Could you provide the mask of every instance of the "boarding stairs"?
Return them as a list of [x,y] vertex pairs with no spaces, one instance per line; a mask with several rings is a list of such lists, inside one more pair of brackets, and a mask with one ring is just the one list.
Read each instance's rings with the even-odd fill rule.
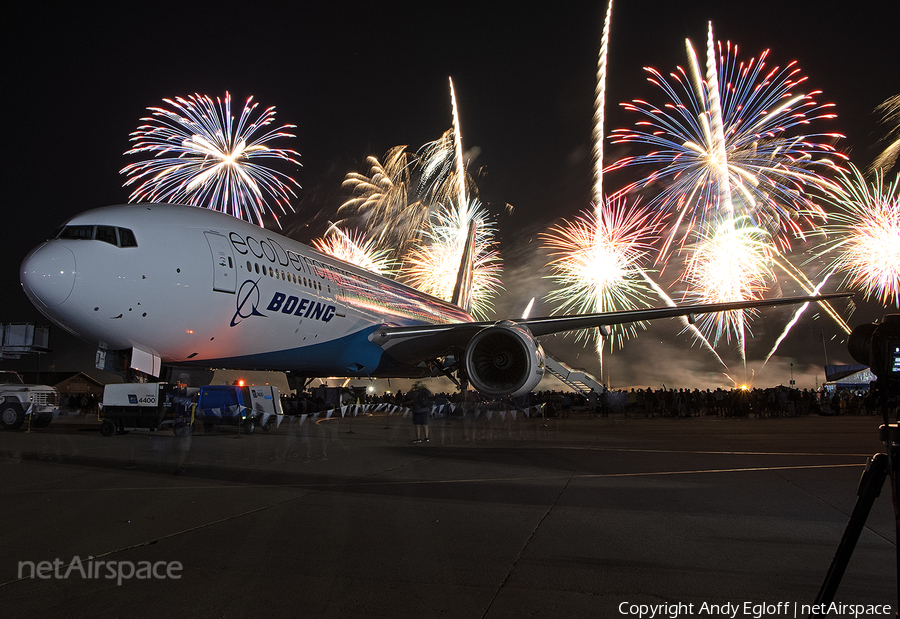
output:
[[586,395],[593,389],[597,393],[602,393],[604,388],[595,377],[582,370],[575,370],[550,356],[545,354],[545,370],[573,390]]

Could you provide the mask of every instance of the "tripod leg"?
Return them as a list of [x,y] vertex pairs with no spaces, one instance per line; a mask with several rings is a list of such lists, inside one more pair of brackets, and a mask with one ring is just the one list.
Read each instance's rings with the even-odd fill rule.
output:
[[[887,454],[879,453],[870,458],[859,484],[857,501],[835,555],[815,602],[816,606],[820,608],[826,607],[833,601],[835,593],[851,557],[857,541],[875,500],[879,495],[888,471],[889,460]],[[811,617],[824,617],[824,614],[814,613]]]

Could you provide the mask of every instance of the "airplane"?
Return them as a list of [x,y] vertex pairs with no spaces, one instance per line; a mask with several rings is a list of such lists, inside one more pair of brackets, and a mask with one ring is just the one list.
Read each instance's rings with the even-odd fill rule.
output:
[[91,209],[70,219],[50,239],[32,250],[21,264],[20,281],[28,298],[51,322],[106,351],[130,351],[130,369],[159,377],[162,363],[232,369],[287,371],[303,377],[418,378],[445,375],[465,389],[469,384],[487,397],[521,396],[536,388],[544,374],[544,353],[538,338],[550,334],[593,328],[608,336],[610,325],[648,320],[732,310],[820,301],[853,295],[849,293],[496,321],[476,321],[468,310],[474,229],[470,230],[452,303],[322,254],[303,244],[221,212],[190,206],[166,204],[127,204]]

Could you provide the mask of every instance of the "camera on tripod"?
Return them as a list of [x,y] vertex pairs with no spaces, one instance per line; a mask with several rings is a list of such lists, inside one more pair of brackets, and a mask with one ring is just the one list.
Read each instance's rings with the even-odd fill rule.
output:
[[860,325],[853,329],[848,342],[848,351],[854,360],[869,367],[879,380],[888,383],[889,389],[900,386],[900,314],[886,314],[880,323],[872,323]]
[[[840,581],[849,561],[874,501],[878,497],[886,479],[890,479],[895,520],[895,539],[900,541],[900,510],[898,480],[900,476],[900,422],[890,422],[889,411],[897,412],[900,399],[900,314],[886,314],[880,323],[865,324],[854,328],[848,341],[848,351],[855,361],[868,366],[878,379],[870,384],[870,392],[878,402],[884,423],[879,428],[880,439],[885,443],[886,453],[876,454],[870,458],[859,484],[857,501],[834,558],[816,600],[816,604],[831,604]],[[898,605],[900,605],[900,572],[897,576]],[[827,614],[816,610],[810,617],[823,617]],[[900,548],[897,548],[897,561],[900,566]],[[900,610],[893,615],[900,618]]]

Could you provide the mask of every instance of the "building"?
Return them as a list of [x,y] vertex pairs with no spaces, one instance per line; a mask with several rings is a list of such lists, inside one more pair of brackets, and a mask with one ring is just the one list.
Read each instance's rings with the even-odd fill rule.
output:
[[104,385],[93,378],[82,372],[26,372],[21,374],[25,382],[31,384],[42,384],[54,387],[60,392],[60,410],[65,411],[76,411],[84,409],[90,401],[98,402],[102,401]]

